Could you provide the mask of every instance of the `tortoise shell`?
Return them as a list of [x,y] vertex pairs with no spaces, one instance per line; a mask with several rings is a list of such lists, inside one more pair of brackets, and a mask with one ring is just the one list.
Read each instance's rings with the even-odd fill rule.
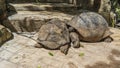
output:
[[55,19],[50,20],[50,21],[43,25],[41,27],[38,33],[39,33],[38,36],[39,43],[43,45],[45,47],[49,49],[57,49],[66,44],[70,42],[69,37],[69,32],[65,23],[64,23],[58,19],[55,18]]

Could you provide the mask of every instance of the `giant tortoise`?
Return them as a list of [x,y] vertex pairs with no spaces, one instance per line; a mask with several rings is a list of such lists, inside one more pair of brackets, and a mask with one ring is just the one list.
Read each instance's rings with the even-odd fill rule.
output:
[[[41,27],[38,33],[38,43],[42,45],[40,46],[37,45],[37,47],[42,47],[53,50],[56,49],[60,49],[62,53],[63,52],[65,54],[67,54],[68,50],[68,49],[70,46],[71,42],[73,42],[73,46],[74,48],[78,48],[80,46],[79,41],[78,35],[75,33],[74,32],[70,33],[69,32],[69,31],[66,24],[62,21],[57,18],[54,18],[52,19],[45,24],[41,26]],[[70,39],[71,37],[72,39],[73,40]]]
[[111,39],[110,36],[112,33],[113,32],[110,32],[107,21],[103,18],[105,17],[103,17],[99,14],[94,12],[86,11],[85,12],[81,12],[80,14],[75,16],[68,22],[66,23],[77,31],[76,32],[79,34],[79,39],[83,41],[91,42],[95,42],[103,40],[108,41],[112,41],[112,37]]

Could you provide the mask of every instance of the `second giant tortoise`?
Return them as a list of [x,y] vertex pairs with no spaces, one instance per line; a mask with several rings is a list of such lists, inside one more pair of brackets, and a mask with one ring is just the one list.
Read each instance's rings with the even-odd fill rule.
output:
[[79,35],[80,40],[86,41],[89,42],[95,42],[103,40],[110,41],[112,41],[112,37],[111,39],[110,36],[112,33],[113,32],[110,32],[107,21],[100,15],[94,12],[90,12],[86,11],[87,12],[82,12],[78,15],[74,16],[68,23],[67,21],[67,24],[75,29]]

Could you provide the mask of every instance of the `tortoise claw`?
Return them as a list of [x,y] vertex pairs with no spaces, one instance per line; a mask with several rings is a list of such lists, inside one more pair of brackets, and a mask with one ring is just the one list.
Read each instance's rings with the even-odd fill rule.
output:
[[41,44],[37,43],[33,46],[36,48],[42,48],[43,46]]
[[65,54],[66,55],[68,53],[69,45],[65,45],[60,47],[61,52]]
[[74,43],[73,41],[73,47],[75,48],[79,48],[80,46],[80,42],[79,41],[75,41]]

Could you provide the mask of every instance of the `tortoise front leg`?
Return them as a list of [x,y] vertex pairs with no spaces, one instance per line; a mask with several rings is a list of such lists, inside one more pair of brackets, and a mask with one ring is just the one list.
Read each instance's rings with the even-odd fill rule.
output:
[[80,47],[80,43],[79,36],[77,33],[73,32],[71,32],[70,35],[70,37],[72,45],[70,46],[73,46],[75,48],[79,48]]
[[43,48],[43,46],[41,44],[37,43],[33,46],[36,48]]

